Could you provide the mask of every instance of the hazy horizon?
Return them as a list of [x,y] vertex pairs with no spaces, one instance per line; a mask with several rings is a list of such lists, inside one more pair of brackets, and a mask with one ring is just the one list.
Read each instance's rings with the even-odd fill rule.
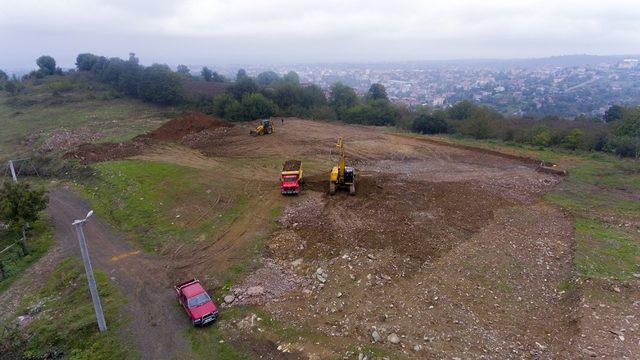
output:
[[144,64],[157,63],[199,65],[263,64],[268,65],[331,63],[382,63],[386,62],[525,59],[580,54],[603,56],[637,54],[640,43],[640,8],[634,1],[616,0],[604,3],[595,1],[521,1],[517,3],[495,0],[480,3],[466,0],[453,0],[443,4],[425,4],[419,1],[400,0],[389,3],[381,1],[325,2],[318,4],[307,1],[280,0],[255,4],[248,1],[236,1],[232,4],[198,1],[173,2],[169,1],[73,1],[59,2],[26,0],[18,3],[0,0],[0,39],[7,50],[0,58],[0,68],[13,69],[35,67],[35,59],[42,54],[52,55],[61,67],[72,67],[78,53],[89,52],[101,55],[126,58],[129,52],[135,52]]

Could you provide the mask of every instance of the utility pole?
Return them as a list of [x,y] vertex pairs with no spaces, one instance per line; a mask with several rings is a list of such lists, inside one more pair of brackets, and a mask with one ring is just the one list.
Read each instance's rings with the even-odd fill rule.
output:
[[98,325],[100,332],[104,332],[107,328],[95,280],[86,242],[83,231],[82,225],[93,213],[92,209],[83,220],[76,220],[72,223],[76,228],[77,235],[79,240],[82,257],[86,273],[93,304],[97,319]]
[[17,176],[15,170],[14,165],[12,160],[10,160],[9,159],[8,164],[12,177],[13,181],[16,182],[17,182]]

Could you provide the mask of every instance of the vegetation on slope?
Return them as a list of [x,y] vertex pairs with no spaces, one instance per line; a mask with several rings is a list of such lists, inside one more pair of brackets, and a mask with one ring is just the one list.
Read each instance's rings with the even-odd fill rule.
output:
[[44,288],[36,294],[26,294],[22,304],[16,315],[24,316],[20,327],[5,332],[0,339],[0,353],[9,358],[56,358],[61,355],[68,359],[125,359],[135,357],[133,352],[118,337],[119,328],[126,321],[119,315],[119,310],[124,304],[124,298],[109,283],[105,274],[101,272],[95,272],[103,308],[109,329],[104,334],[98,331],[94,310],[88,292],[86,277],[80,263],[72,259],[67,259],[58,265],[51,274]]

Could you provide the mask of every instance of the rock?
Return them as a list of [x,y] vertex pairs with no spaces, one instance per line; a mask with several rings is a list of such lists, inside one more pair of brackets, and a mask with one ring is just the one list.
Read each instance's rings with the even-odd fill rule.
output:
[[537,347],[541,350],[546,350],[547,348],[548,347],[544,345],[537,342],[535,343]]
[[398,344],[400,341],[400,339],[398,335],[394,333],[391,333],[387,338],[388,341],[393,344]]
[[303,259],[301,258],[299,258],[291,262],[291,265],[295,267],[296,267],[300,266],[303,262]]
[[413,349],[414,349],[415,352],[418,352],[422,350],[422,346],[418,344],[416,344]]
[[337,297],[339,298],[342,297],[343,293],[342,292],[338,292],[336,296]]
[[371,259],[369,260],[374,260],[375,258],[376,257],[372,254],[367,254],[367,258]]
[[619,287],[615,286],[614,285],[613,289],[615,292],[620,293],[621,291],[621,289]]
[[326,282],[326,278],[321,274],[316,274],[316,277],[319,282],[324,283]]
[[640,273],[633,273],[632,275],[636,278],[640,278]]
[[259,296],[263,294],[264,294],[264,287],[260,286],[252,286],[254,287],[250,287],[246,290],[246,294],[249,296]]
[[381,335],[379,334],[377,330],[374,330],[372,333],[372,337],[375,343],[376,342],[380,342],[382,339]]
[[597,355],[598,354],[593,351],[588,349],[582,349],[581,351],[586,355],[592,357],[596,357]]
[[368,359],[367,355],[363,354],[364,353],[359,353],[358,356],[358,360],[368,360]]
[[223,297],[225,298],[223,299],[225,303],[229,304],[235,301],[235,296],[230,294]]

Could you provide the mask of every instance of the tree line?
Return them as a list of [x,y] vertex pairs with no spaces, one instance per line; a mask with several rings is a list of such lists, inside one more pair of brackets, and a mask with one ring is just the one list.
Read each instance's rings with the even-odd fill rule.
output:
[[[247,121],[274,116],[291,116],[369,125],[394,126],[419,133],[434,134],[454,134],[480,139],[495,139],[544,147],[560,147],[573,150],[604,151],[628,157],[640,158],[640,107],[611,106],[601,119],[581,115],[572,120],[551,116],[542,118],[526,116],[506,117],[492,108],[467,101],[462,101],[446,109],[433,109],[423,106],[409,107],[391,102],[383,85],[375,83],[360,97],[352,87],[339,82],[333,84],[326,92],[317,85],[301,83],[298,74],[293,71],[280,75],[273,71],[265,71],[252,78],[244,69],[239,69],[233,82],[207,67],[203,67],[200,73],[201,81],[225,83],[223,93],[211,98],[203,98],[191,103],[184,97],[184,80],[194,81],[187,66],[180,64],[174,72],[168,65],[156,64],[146,67],[141,65],[133,52],[126,61],[116,57],[108,58],[84,52],[76,57],[77,71],[92,73],[98,81],[108,84],[124,95],[159,104],[177,104],[207,112],[231,121]],[[25,77],[36,78],[64,74],[52,57],[44,55],[35,60],[39,68]],[[19,92],[22,85],[19,80],[0,71],[0,87],[11,93]]]
[[411,127],[411,131],[427,134],[456,134],[477,139],[497,139],[507,142],[526,144],[542,147],[557,147],[571,150],[600,151],[614,153],[620,156],[640,158],[640,107],[623,107],[615,104],[607,110],[601,119],[582,115],[572,119],[564,119],[554,116],[539,118],[523,116],[517,117],[506,117],[491,108],[475,104],[469,101],[462,101],[449,108],[431,111],[427,110],[418,110]]

